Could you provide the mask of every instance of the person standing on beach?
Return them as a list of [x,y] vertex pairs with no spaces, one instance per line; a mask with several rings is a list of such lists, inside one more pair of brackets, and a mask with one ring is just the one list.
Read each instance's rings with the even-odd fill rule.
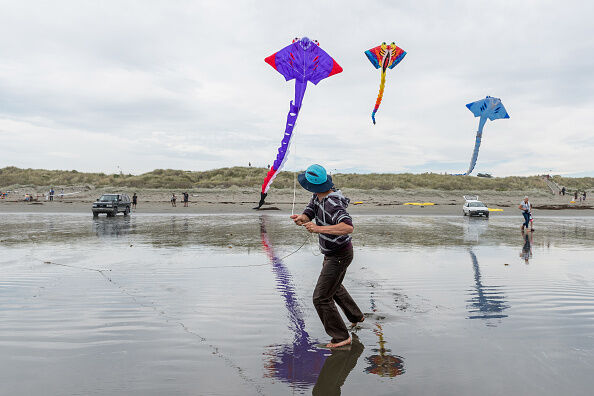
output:
[[53,201],[55,191],[54,191],[53,187],[50,187],[49,196],[49,201]]
[[188,207],[189,197],[189,195],[186,191],[185,193],[184,191],[183,196],[184,207]]
[[530,226],[530,231],[535,231],[532,227],[531,220],[532,222],[531,208],[531,204],[529,201],[528,196],[525,196],[523,201],[520,204],[518,208],[521,210],[524,218],[524,222],[521,227],[522,232],[525,228],[529,228]]
[[136,192],[133,194],[132,201],[132,208],[135,209],[136,209],[137,203],[137,197],[138,199]]
[[172,207],[176,207],[176,198],[177,200],[175,193],[172,193],[171,201]]
[[313,295],[313,302],[327,334],[333,338],[325,347],[334,348],[350,344],[352,340],[336,306],[337,303],[353,325],[364,320],[364,315],[342,284],[348,267],[353,259],[353,248],[350,235],[353,231],[353,224],[352,219],[346,209],[350,200],[339,191],[335,190],[331,177],[322,166],[315,164],[307,168],[306,172],[298,175],[298,181],[303,188],[313,193],[311,200],[301,215],[292,215],[291,219],[299,226],[303,226],[311,233],[318,233],[320,249],[324,256],[322,268]]
[[574,194],[574,201],[577,201],[578,197],[578,191],[576,190]]

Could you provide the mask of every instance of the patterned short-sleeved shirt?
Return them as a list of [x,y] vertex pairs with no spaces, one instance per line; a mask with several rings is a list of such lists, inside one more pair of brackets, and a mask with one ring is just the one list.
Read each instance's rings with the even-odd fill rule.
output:
[[[344,196],[339,190],[331,193],[320,201],[314,193],[309,203],[303,213],[312,220],[315,220],[316,224],[322,226],[335,225],[343,222],[349,225],[353,225],[352,219],[346,209],[350,200]],[[321,252],[327,255],[330,255],[345,248],[350,245],[352,239],[350,235],[334,235],[319,233],[319,243]]]

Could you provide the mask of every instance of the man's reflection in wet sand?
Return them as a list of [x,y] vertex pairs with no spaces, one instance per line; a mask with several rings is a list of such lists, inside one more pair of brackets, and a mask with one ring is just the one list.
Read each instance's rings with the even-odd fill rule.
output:
[[356,365],[358,360],[364,349],[363,345],[355,334],[352,334],[352,341],[351,345],[331,351],[331,355],[326,359],[313,389],[313,396],[332,396],[341,394],[341,388],[345,382],[348,376]]
[[533,240],[532,233],[533,232],[528,232],[524,234],[523,233],[523,238],[524,244],[522,248],[522,250],[520,254],[520,257],[524,260],[525,264],[529,264],[529,259],[532,258],[532,252],[531,248]]
[[502,312],[510,306],[506,303],[504,294],[501,290],[501,286],[485,286],[482,282],[480,269],[477,257],[472,250],[468,250],[473,264],[475,284],[475,288],[470,290],[471,299],[467,301],[469,303],[468,307],[469,313],[468,319],[483,319],[504,318],[508,316]]
[[[389,354],[390,350],[385,347],[386,342],[384,338],[382,325],[378,320],[374,324],[373,332],[378,338],[378,344],[379,348],[371,349],[378,353],[365,358],[369,365],[365,370],[366,372],[378,375],[382,377],[395,377],[405,373],[403,358],[399,356]],[[377,310],[372,291],[371,304],[371,309],[374,314]]]

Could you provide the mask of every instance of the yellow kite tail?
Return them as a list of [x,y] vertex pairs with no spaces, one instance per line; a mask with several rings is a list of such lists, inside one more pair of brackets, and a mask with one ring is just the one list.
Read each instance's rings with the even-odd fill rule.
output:
[[386,72],[382,70],[381,78],[380,87],[377,99],[376,100],[375,106],[372,113],[372,119],[374,124],[376,123],[375,119],[375,115],[377,112],[381,103],[385,86],[385,82]]

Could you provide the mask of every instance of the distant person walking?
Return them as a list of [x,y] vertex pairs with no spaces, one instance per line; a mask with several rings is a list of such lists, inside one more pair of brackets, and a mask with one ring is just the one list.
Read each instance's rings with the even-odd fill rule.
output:
[[132,199],[132,208],[135,209],[136,209],[137,205],[137,200],[138,198],[136,193],[134,193]]
[[523,201],[520,204],[518,208],[522,210],[522,214],[524,218],[524,222],[521,227],[522,232],[523,231],[528,228],[530,228],[530,231],[534,231],[531,224],[532,219],[531,210],[531,204],[529,201],[528,196],[525,196]]
[[189,206],[188,202],[189,204],[189,195],[186,191],[185,193],[184,191],[183,196],[184,207],[188,207]]
[[586,191],[584,191],[583,194],[583,201],[586,201]]
[[50,187],[49,196],[49,201],[53,201],[55,191],[54,191],[53,187]]
[[175,193],[172,193],[171,202],[172,207],[176,207],[176,201],[177,199]]
[[566,190],[565,186],[563,186],[561,190],[561,194],[564,196],[565,196]]
[[578,197],[578,191],[576,190],[574,194],[574,201],[577,201]]

